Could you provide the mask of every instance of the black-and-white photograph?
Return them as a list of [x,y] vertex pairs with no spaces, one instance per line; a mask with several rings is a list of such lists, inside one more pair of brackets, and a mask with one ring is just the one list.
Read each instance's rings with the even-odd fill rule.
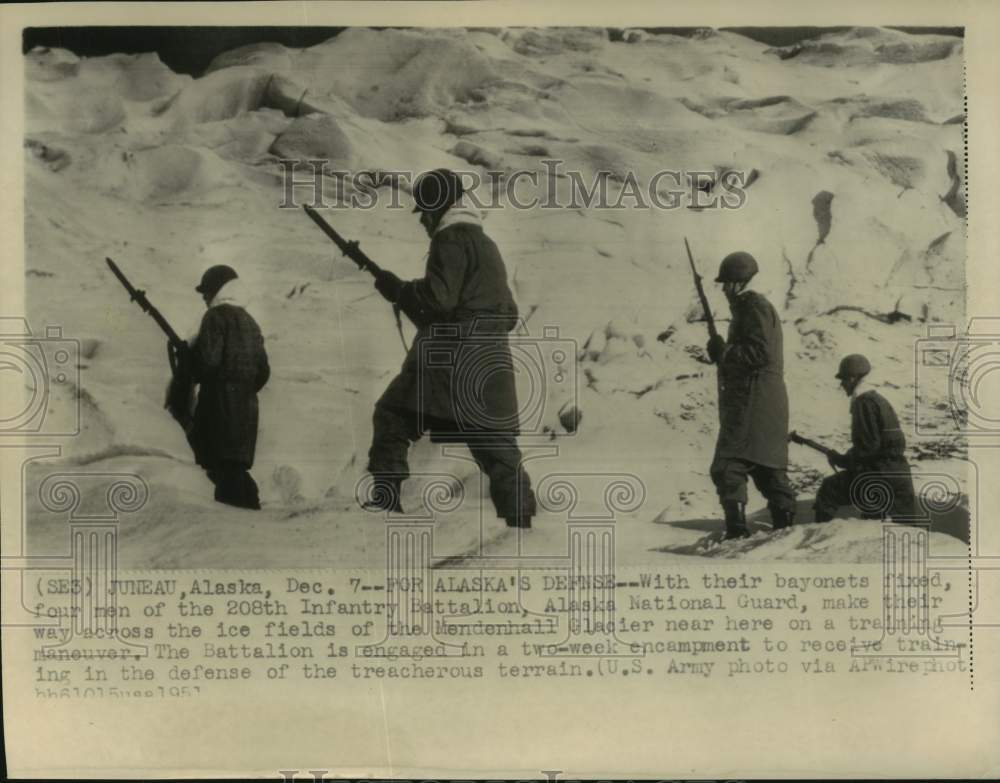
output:
[[[77,357],[30,423],[70,431],[60,463],[138,474],[151,490],[145,510],[120,528],[120,560],[136,567],[360,566],[382,561],[381,524],[386,514],[434,516],[436,554],[549,554],[565,548],[565,516],[616,512],[616,557],[638,564],[695,557],[876,563],[881,556],[881,520],[929,522],[933,550],[962,555],[969,537],[964,425],[956,427],[949,348],[965,318],[963,30],[898,28],[608,29],[141,28],[25,29],[26,301],[29,323],[55,324]],[[30,499],[28,546],[41,552],[65,535],[63,521]],[[605,489],[621,484],[621,508],[606,508]],[[940,346],[938,352],[915,352],[922,338]]]
[[1000,538],[991,522],[999,429],[996,307],[987,270],[1000,244],[989,201],[1000,159],[984,141],[998,117],[986,37],[969,14],[920,3],[793,12],[791,3],[621,5],[620,20],[604,5],[487,2],[79,4],[0,13],[1,128],[0,196],[7,221],[0,332],[0,440],[5,720],[13,772],[25,777],[260,777],[285,781],[350,777],[444,779],[983,777],[996,769]]

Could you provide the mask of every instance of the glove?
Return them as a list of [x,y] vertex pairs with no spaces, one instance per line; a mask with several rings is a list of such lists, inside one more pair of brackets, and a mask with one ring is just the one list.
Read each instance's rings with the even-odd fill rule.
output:
[[716,335],[711,337],[706,346],[706,351],[710,359],[713,363],[717,363],[721,357],[726,347],[726,340],[720,335]]
[[414,286],[404,284],[398,300],[395,304],[410,320],[418,330],[430,324],[431,320],[429,316],[421,307],[414,293]]
[[402,293],[404,285],[403,281],[396,275],[390,271],[382,270],[375,279],[375,288],[381,295],[391,303],[397,303]]
[[843,454],[835,451],[832,454],[828,455],[828,462],[833,469],[846,468],[848,463],[847,457]]

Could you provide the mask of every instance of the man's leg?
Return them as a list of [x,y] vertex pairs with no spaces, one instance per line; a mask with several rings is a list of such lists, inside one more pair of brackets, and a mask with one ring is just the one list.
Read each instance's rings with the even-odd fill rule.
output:
[[218,502],[236,507],[256,510],[260,508],[258,487],[243,464],[230,461],[224,461],[214,466],[208,473],[209,477],[215,485],[214,499]]
[[839,507],[851,504],[850,488],[854,480],[854,474],[844,471],[827,477],[823,481],[817,494],[814,505],[815,522],[826,522],[832,520]]
[[373,416],[373,436],[369,454],[367,470],[372,474],[373,482],[370,497],[363,505],[368,510],[383,510],[401,512],[400,485],[409,475],[407,454],[410,444],[420,438],[416,414],[377,404]]
[[917,515],[915,491],[909,464],[904,460],[891,466],[889,472],[890,483],[893,493],[893,501],[890,511],[890,515],[893,522],[904,523],[915,520]]
[[243,500],[245,508],[257,510],[261,508],[260,503],[259,488],[252,476],[248,470],[243,470],[241,477],[241,499]]
[[528,474],[522,464],[522,455],[513,436],[498,436],[482,441],[469,440],[467,445],[481,469],[489,477],[490,495],[498,517],[504,518],[509,526],[530,528],[532,518],[538,509]]
[[726,529],[725,538],[739,538],[749,535],[745,517],[745,508],[747,500],[747,474],[751,468],[751,464],[742,460],[726,458],[717,458],[713,461],[710,472],[724,511]]
[[789,481],[786,470],[756,465],[751,470],[751,475],[758,490],[764,495],[767,500],[774,530],[790,527],[794,521],[796,506],[796,494]]

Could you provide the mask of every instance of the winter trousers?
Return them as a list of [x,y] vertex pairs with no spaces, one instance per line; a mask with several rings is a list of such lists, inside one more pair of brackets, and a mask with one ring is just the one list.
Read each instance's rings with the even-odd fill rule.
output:
[[915,512],[914,490],[908,463],[895,463],[892,470],[874,469],[863,471],[841,471],[824,479],[817,494],[814,508],[817,513],[829,517],[833,517],[841,506],[854,505],[864,519],[882,519],[889,516],[895,521],[913,520]]
[[742,459],[716,457],[711,465],[710,472],[718,494],[720,502],[733,501],[743,504],[747,503],[747,477],[751,477],[760,493],[767,499],[769,509],[773,512],[794,512],[796,507],[796,493],[790,485],[786,470],[765,466]]
[[[474,436],[460,441],[450,436],[448,442],[462,442],[467,446],[481,470],[489,477],[490,495],[498,517],[507,518],[520,514],[533,515],[536,509],[529,476],[522,466],[522,456],[513,434],[501,433]],[[367,470],[374,475],[389,475],[403,481],[409,476],[408,448],[422,436],[418,423],[418,415],[414,412],[380,405],[376,405],[373,417],[374,431]]]
[[237,507],[255,510],[260,509],[259,490],[253,478],[243,464],[235,462],[224,461],[206,471],[209,478],[215,486],[214,499],[218,502]]

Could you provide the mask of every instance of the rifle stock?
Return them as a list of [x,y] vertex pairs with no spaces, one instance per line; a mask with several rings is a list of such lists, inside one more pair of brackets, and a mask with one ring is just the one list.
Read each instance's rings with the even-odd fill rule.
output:
[[800,435],[795,431],[791,431],[788,436],[789,441],[797,444],[806,446],[823,454],[829,457],[838,453],[833,449],[828,448],[817,442],[806,437]]
[[303,209],[310,218],[337,246],[341,252],[357,264],[360,269],[364,270],[377,277],[381,273],[382,269],[360,249],[359,242],[346,240],[331,226],[314,209],[307,205],[303,205]]
[[687,254],[694,279],[696,289],[702,308],[710,337],[714,339],[718,337],[718,333],[706,294],[702,282],[702,276],[698,273],[687,238],[685,236],[684,241]]

